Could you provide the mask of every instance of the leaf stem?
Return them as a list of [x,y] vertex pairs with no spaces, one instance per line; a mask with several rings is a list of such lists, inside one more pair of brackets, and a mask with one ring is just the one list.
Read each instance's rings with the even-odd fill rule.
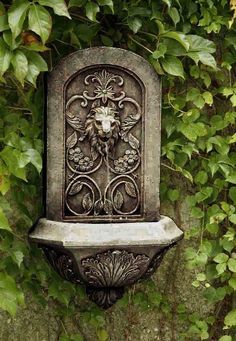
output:
[[138,45],[140,46],[151,54],[154,52],[148,48],[144,45],[142,44],[130,35],[128,35],[129,38]]

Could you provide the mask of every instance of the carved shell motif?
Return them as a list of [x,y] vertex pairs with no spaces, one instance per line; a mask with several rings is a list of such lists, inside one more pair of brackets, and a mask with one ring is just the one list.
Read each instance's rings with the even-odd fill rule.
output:
[[97,254],[96,257],[87,258],[82,261],[82,265],[84,274],[86,278],[86,281],[90,286],[99,288],[100,287],[121,287],[133,283],[139,279],[147,269],[150,260],[149,257],[143,254],[141,255],[135,255],[124,250],[120,251],[116,250],[114,251],[108,251],[104,253]]

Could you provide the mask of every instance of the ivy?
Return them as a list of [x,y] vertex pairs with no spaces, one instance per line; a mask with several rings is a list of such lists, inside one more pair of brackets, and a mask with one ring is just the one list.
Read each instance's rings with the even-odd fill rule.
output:
[[[192,241],[192,246],[185,250],[186,264],[189,269],[194,269],[196,277],[193,281],[193,290],[201,289],[205,298],[215,311],[214,316],[201,316],[189,311],[181,302],[176,309],[163,293],[158,292],[153,282],[146,282],[146,291],[138,290],[129,297],[125,296],[118,305],[125,310],[131,303],[140,310],[156,309],[169,318],[176,315],[186,326],[185,331],[177,336],[177,340],[213,340],[228,341],[233,340],[236,324],[233,300],[236,288],[235,226],[236,222],[236,152],[235,148],[236,90],[235,64],[236,58],[235,21],[235,1],[187,0],[138,1],[130,0],[71,0],[66,2],[62,0],[17,0],[0,2],[0,202],[0,250],[1,254],[0,269],[0,307],[14,316],[18,305],[24,305],[24,293],[31,291],[39,302],[45,304],[52,299],[58,302],[58,316],[62,319],[77,310],[75,297],[86,300],[83,290],[61,280],[43,261],[39,250],[28,246],[26,241],[28,230],[42,213],[41,199],[43,140],[43,82],[42,73],[50,69],[64,56],[81,48],[102,45],[125,48],[141,55],[151,63],[158,74],[163,76],[162,135],[162,168],[161,199],[175,205],[184,200],[196,224],[186,231],[185,238]],[[104,315],[96,306],[86,304],[86,309],[81,309],[81,319],[93,326],[98,340],[109,340]],[[60,340],[83,340],[84,336],[80,332],[70,335],[63,329]]]

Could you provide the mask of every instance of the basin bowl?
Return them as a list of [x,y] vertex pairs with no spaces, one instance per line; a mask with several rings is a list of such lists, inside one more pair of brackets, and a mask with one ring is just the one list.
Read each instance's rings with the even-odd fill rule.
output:
[[141,279],[149,277],[155,272],[167,250],[174,246],[183,236],[183,232],[177,227],[173,220],[166,216],[161,216],[160,220],[156,222],[97,223],[81,223],[61,222],[49,220],[43,218],[39,220],[33,231],[29,236],[30,242],[37,243],[43,250],[49,262],[61,277],[76,284],[82,284],[86,286],[86,291],[90,299],[105,309],[110,307],[123,295],[125,286],[133,284]]

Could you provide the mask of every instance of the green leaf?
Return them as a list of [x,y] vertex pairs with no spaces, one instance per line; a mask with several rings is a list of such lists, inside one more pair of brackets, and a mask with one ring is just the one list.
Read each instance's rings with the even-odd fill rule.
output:
[[179,131],[191,141],[195,142],[198,137],[205,136],[207,133],[207,131],[204,124],[200,122],[196,122],[198,123],[181,123],[178,128],[178,132]]
[[193,207],[191,210],[191,216],[197,218],[202,218],[204,216],[204,212],[199,208],[197,207]]
[[28,61],[24,53],[17,49],[13,56],[11,62],[13,66],[15,75],[16,77],[22,85],[24,84],[24,80],[28,71]]
[[2,32],[9,29],[8,18],[9,17],[5,14],[6,15],[0,15],[0,32]]
[[12,55],[11,51],[10,51],[5,43],[1,37],[0,39],[0,76],[3,76],[4,74],[8,69],[9,68],[12,56]]
[[231,102],[233,107],[235,107],[236,105],[236,94],[235,94],[231,96],[230,99]]
[[213,103],[213,98],[212,94],[208,91],[207,91],[203,93],[202,96],[204,99],[206,104],[207,103],[208,105],[212,105]]
[[223,335],[225,336],[220,337],[219,341],[232,341],[232,337],[227,335]]
[[2,195],[5,195],[8,191],[10,189],[11,183],[9,177],[5,176],[0,176],[0,191]]
[[201,281],[205,281],[206,279],[206,275],[203,273],[199,273],[199,275],[198,273],[196,277],[197,279],[197,280],[201,282]]
[[173,7],[172,7],[168,9],[168,13],[170,17],[174,23],[175,27],[176,25],[180,20],[179,12],[178,12],[177,8]]
[[161,37],[165,38],[169,38],[175,40],[183,46],[186,51],[188,51],[190,45],[186,37],[187,36],[180,32],[176,32],[170,31],[161,35]]
[[70,0],[68,6],[68,8],[73,7],[80,7],[84,6],[87,1],[88,0]]
[[236,187],[231,187],[229,190],[229,196],[232,201],[236,204]]
[[173,202],[177,200],[178,200],[180,194],[178,190],[176,189],[170,189],[167,194],[170,200]]
[[131,30],[135,33],[137,33],[142,26],[142,20],[140,18],[136,17],[129,17],[127,20],[128,25]]
[[52,23],[51,17],[49,13],[45,8],[40,5],[33,3],[34,4],[30,7],[29,14],[29,29],[36,33],[41,37],[43,44],[48,40],[51,31]]
[[217,234],[219,230],[219,228],[218,224],[214,223],[210,224],[209,222],[207,225],[206,223],[206,228],[209,233],[213,234]]
[[236,273],[236,259],[230,258],[228,261],[228,266],[229,270],[235,273]]
[[29,158],[30,161],[35,167],[38,171],[40,173],[42,169],[42,160],[41,156],[37,150],[33,149],[28,149],[25,153]]
[[187,101],[192,101],[199,109],[203,108],[204,104],[205,104],[205,100],[203,99],[202,95],[199,90],[198,88],[194,88],[190,89],[187,93],[187,98],[186,96]]
[[114,9],[113,0],[97,0],[97,1],[100,7],[101,6],[108,6],[111,10],[112,13],[114,13]]
[[200,36],[194,35],[187,35],[187,39],[189,43],[190,47],[189,51],[190,50],[192,52],[203,52],[214,53],[215,51],[215,45],[212,41],[205,39]]
[[220,275],[226,271],[226,267],[227,267],[226,263],[219,263],[221,264],[217,264],[216,267],[217,273]]
[[38,53],[31,51],[27,51],[26,55],[28,59],[28,72],[26,76],[26,79],[31,83],[34,85],[36,85],[36,80],[40,72],[47,71],[48,69],[47,65],[45,61]]
[[25,167],[29,162],[28,157],[26,156],[18,150],[13,148],[9,146],[6,146],[0,153],[0,155],[4,161],[8,168],[9,172],[13,174],[15,176],[24,180],[26,180],[26,171]]
[[15,38],[21,33],[28,9],[30,5],[29,1],[21,0],[16,0],[12,5],[9,10],[8,13],[8,22],[10,27],[13,34],[13,38]]
[[13,317],[16,313],[17,307],[18,305],[22,305],[24,302],[24,297],[22,293],[17,287],[15,282],[13,278],[6,274],[2,272],[0,274],[0,308],[9,312]]
[[226,263],[228,261],[229,257],[227,254],[223,253],[219,253],[213,260],[217,263]]
[[230,326],[235,326],[236,324],[236,309],[234,309],[230,311],[225,317],[224,321],[225,325]]
[[52,8],[53,8],[54,13],[60,16],[65,16],[69,18],[71,18],[68,11],[66,4],[64,0],[38,0],[39,4],[43,6],[48,6]]
[[199,171],[194,178],[195,183],[197,183],[202,184],[202,185],[206,183],[208,179],[208,176],[206,172],[204,171]]
[[168,7],[169,8],[170,8],[172,4],[172,0],[162,0],[162,2],[164,2]]
[[18,266],[20,269],[20,266],[24,258],[24,254],[20,251],[14,251],[12,255],[12,257],[14,261]]
[[113,46],[113,42],[111,38],[107,36],[101,35],[101,39],[102,43],[106,46]]
[[12,33],[9,29],[8,31],[3,32],[3,38],[5,42],[9,47],[11,51],[15,50],[20,44],[20,39],[14,40]]
[[230,223],[231,222],[233,222],[231,223],[236,224],[236,214],[233,214],[229,216]]
[[23,46],[20,48],[24,49],[37,52],[44,52],[50,50],[47,46],[44,45],[40,42],[33,42],[31,43]]
[[91,20],[92,21],[97,22],[96,16],[97,14],[100,10],[99,6],[96,4],[90,1],[86,4],[85,8],[86,12],[86,14],[87,18]]
[[236,172],[235,172],[231,174],[228,174],[230,175],[226,177],[226,181],[227,181],[231,183],[236,184]]
[[199,62],[199,61],[203,64],[207,66],[209,66],[213,68],[213,69],[217,69],[216,62],[214,58],[210,53],[206,52],[188,52],[187,55],[192,59],[193,59],[196,64],[200,63]]
[[101,328],[97,330],[97,336],[99,341],[108,341],[109,337],[109,336],[106,330],[102,328]]
[[161,64],[163,68],[168,74],[180,77],[184,79],[184,72],[182,63],[178,58],[174,56],[167,55],[166,54],[165,59],[161,60]]
[[236,278],[235,277],[232,277],[231,279],[230,277],[229,284],[234,290],[236,290]]
[[5,230],[11,231],[11,230],[8,220],[5,215],[1,208],[0,209],[0,229]]
[[166,53],[167,49],[166,45],[162,44],[159,44],[158,47],[159,48],[152,53],[152,57],[155,59],[159,59],[160,57],[164,57],[165,53]]

